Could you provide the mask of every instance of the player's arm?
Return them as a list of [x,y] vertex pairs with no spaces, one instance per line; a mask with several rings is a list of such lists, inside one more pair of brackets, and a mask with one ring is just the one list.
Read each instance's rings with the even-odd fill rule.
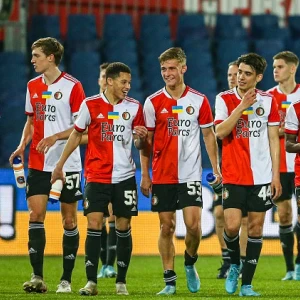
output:
[[17,148],[11,155],[9,159],[10,165],[12,165],[14,157],[20,156],[23,163],[24,163],[24,152],[26,147],[31,140],[32,139],[33,131],[33,116],[29,116],[28,114],[27,119],[27,120],[24,126],[21,139],[19,144]]
[[145,126],[135,126],[134,129],[134,133],[133,135],[134,139],[134,143],[135,147],[139,150],[143,149],[146,146],[147,142],[147,137],[148,131]]
[[149,172],[150,162],[151,152],[152,154],[153,141],[154,131],[149,131],[145,143],[145,147],[141,150],[140,151],[141,173],[141,181],[140,185],[142,194],[146,196],[147,197],[149,197],[150,191],[151,191],[152,183]]
[[280,181],[280,144],[278,130],[279,130],[279,126],[268,126],[268,133],[269,139],[270,151],[272,162],[272,178],[271,187],[273,198],[271,199],[275,200],[281,195],[282,191],[282,189]]
[[287,152],[292,153],[300,153],[300,143],[298,143],[298,136],[295,134],[291,134],[285,133],[285,148]]
[[64,177],[62,169],[66,161],[72,153],[79,145],[80,144],[83,132],[80,132],[75,129],[74,128],[70,136],[59,159],[53,172],[52,171],[51,183],[53,183],[57,180],[59,179],[64,180]]
[[218,154],[218,147],[217,145],[215,133],[213,129],[213,126],[209,127],[200,129],[202,130],[203,138],[208,155],[212,166],[213,172],[213,173],[218,175],[221,176],[220,172]]
[[236,125],[244,110],[245,110],[251,106],[257,101],[256,98],[256,93],[254,89],[251,89],[247,91],[243,97],[242,101],[240,103],[232,112],[222,123],[216,125],[216,136],[221,140],[228,136],[232,131]]

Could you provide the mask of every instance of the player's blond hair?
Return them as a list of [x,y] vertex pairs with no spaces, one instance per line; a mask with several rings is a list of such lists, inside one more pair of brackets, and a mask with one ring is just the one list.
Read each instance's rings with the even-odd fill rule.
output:
[[287,64],[290,63],[294,64],[297,68],[299,64],[299,59],[297,55],[294,53],[290,51],[283,51],[278,53],[274,56],[273,55],[273,60],[279,59],[283,59]]
[[165,61],[174,59],[178,61],[181,65],[186,65],[186,59],[187,61],[186,55],[182,48],[178,47],[172,47],[163,52],[158,58],[160,64],[164,63]]

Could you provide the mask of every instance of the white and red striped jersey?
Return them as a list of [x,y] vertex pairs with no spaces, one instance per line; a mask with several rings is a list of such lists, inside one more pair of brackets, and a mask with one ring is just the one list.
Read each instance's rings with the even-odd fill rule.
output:
[[82,133],[88,126],[88,147],[85,159],[85,176],[87,182],[113,183],[118,183],[134,176],[136,167],[131,155],[132,151],[133,133],[134,126],[145,126],[143,115],[142,106],[137,100],[127,97],[115,105],[111,105],[103,93],[102,94],[87,98],[82,104],[77,118],[75,124],[75,129]]
[[207,97],[187,86],[183,94],[180,99],[174,100],[168,93],[165,88],[162,89],[147,98],[144,105],[144,113],[146,126],[149,131],[154,131],[152,165],[152,173],[153,177],[152,182],[155,184],[169,184],[184,183],[190,181],[201,181],[202,173],[200,137],[200,128],[207,128],[213,126],[213,119],[211,109]]
[[[297,141],[299,144],[300,138],[300,100],[297,101],[292,103],[291,104],[288,109],[286,114],[285,125],[285,132],[286,134],[290,134],[297,135]],[[295,186],[300,186],[300,153],[297,153],[295,157],[294,172],[295,170]]]
[[[222,169],[223,183],[242,185],[257,185],[270,183],[272,180],[272,162],[270,152],[268,133],[268,126],[279,126],[280,120],[277,104],[275,99],[272,95],[256,89],[256,96],[257,102],[243,112],[236,125],[230,134],[222,140]],[[223,92],[217,95],[216,99],[215,120],[215,125],[219,124],[230,116],[232,112],[240,103],[241,99],[237,92],[236,88]]]
[[[286,95],[287,94],[282,93],[278,85],[267,91],[268,93],[273,94],[277,102],[280,118],[280,124],[283,125],[285,121],[286,112],[288,108],[291,104],[292,103],[298,100],[300,100],[300,84],[297,84],[294,90],[290,94]],[[285,151],[285,140],[284,136],[280,136],[281,153],[280,162],[280,172],[294,172],[294,167],[295,153],[289,153]]]
[[[37,152],[36,148],[38,144],[42,139],[66,130],[74,126],[75,117],[77,116],[80,106],[85,97],[84,91],[80,82],[69,74],[62,72],[58,79],[50,85],[46,85],[44,79],[43,74],[29,81],[27,86],[27,90],[25,112],[28,115],[33,117],[33,123],[34,131],[30,147],[29,160],[29,168],[50,172],[53,171],[67,141],[68,140],[57,140],[45,155]],[[79,171],[82,169],[81,164],[80,151],[78,147],[71,155],[65,163],[64,168],[64,172]]]

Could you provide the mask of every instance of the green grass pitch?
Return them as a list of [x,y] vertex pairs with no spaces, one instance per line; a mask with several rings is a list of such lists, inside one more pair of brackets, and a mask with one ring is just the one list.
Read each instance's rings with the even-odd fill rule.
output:
[[[61,257],[46,257],[44,265],[44,278],[49,290],[46,294],[26,294],[22,289],[22,284],[30,278],[31,270],[28,257],[16,257],[2,256],[0,259],[0,299],[67,299],[84,298],[78,294],[78,290],[86,283],[83,257],[78,257],[76,263],[73,275],[72,290],[71,294],[61,294],[57,295],[55,291],[61,275]],[[115,293],[115,279],[98,279],[98,285],[99,294],[93,299],[118,299],[122,298],[131,299],[154,299],[165,298],[156,295],[164,286],[161,262],[159,256],[134,256],[132,258],[127,278],[127,288],[129,292],[130,296],[117,296]],[[228,295],[224,288],[224,280],[216,280],[217,270],[220,265],[220,257],[203,256],[199,258],[196,265],[201,281],[201,288],[199,292],[195,294],[190,293],[187,288],[183,266],[183,258],[179,254],[176,258],[175,270],[178,276],[177,285],[177,294],[167,298],[182,299],[189,299],[193,298],[202,299],[239,299],[238,292],[233,295]],[[253,282],[254,289],[262,294],[261,299],[300,299],[300,281],[294,281],[282,282],[281,279],[285,273],[284,261],[282,257],[261,256]]]

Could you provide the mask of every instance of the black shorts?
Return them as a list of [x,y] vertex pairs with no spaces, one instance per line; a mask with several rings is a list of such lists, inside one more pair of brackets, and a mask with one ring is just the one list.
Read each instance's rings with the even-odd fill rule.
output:
[[295,188],[296,201],[297,205],[297,212],[299,216],[300,214],[300,188],[299,186]]
[[242,210],[243,216],[245,212],[264,212],[268,210],[274,206],[272,199],[271,190],[271,184],[259,185],[248,186],[228,184],[223,184],[223,209],[232,208],[236,208]]
[[94,182],[90,182],[86,184],[84,194],[84,204],[83,202],[85,216],[92,212],[102,212],[107,217],[109,216],[108,207],[109,202],[112,202],[113,215],[120,217],[129,218],[132,216],[138,216],[138,210],[137,187],[135,177],[132,177],[116,184],[111,184]]
[[[37,195],[45,195],[49,196],[51,188],[51,182],[50,184],[51,176],[52,172],[47,172],[33,169],[29,169],[28,174],[26,186],[26,197],[27,199],[32,196]],[[66,172],[66,181],[63,186],[63,187],[59,201],[65,203],[73,203],[83,198],[81,187],[81,172]]]
[[282,187],[282,193],[280,197],[276,200],[276,202],[286,200],[291,200],[292,198],[292,196],[295,190],[294,180],[295,178],[295,173],[293,172],[289,172],[287,173],[280,173],[280,180]]
[[175,184],[153,184],[152,189],[152,193],[151,210],[155,212],[162,212],[175,211],[187,207],[192,206],[203,207],[202,194],[202,186],[200,181],[191,181],[191,182]]

